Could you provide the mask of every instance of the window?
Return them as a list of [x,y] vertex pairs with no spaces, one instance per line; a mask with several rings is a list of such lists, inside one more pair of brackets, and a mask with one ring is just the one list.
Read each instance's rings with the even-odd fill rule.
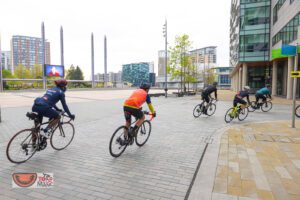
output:
[[300,11],[293,19],[288,22],[286,26],[281,29],[272,39],[272,44],[273,46],[281,40],[283,44],[287,44],[293,41],[297,38],[298,31],[298,27],[300,24]]
[[279,10],[282,6],[286,0],[278,0],[278,1],[274,8],[273,9],[273,24],[275,24],[277,22],[278,18],[278,12]]

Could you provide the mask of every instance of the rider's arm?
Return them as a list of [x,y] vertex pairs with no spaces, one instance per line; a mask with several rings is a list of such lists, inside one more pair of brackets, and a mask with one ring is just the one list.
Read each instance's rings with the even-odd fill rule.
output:
[[217,99],[217,88],[215,91],[215,99]]
[[247,97],[247,101],[250,106],[250,103],[249,94],[245,97]]
[[148,107],[151,113],[154,113],[155,112],[151,102],[150,96],[148,95],[147,94],[146,100]]
[[57,111],[61,111],[61,109],[60,109],[55,105],[52,107]]
[[60,99],[64,110],[70,117],[71,115],[71,114],[68,107],[66,103],[65,96],[64,92],[63,94],[62,92],[61,97]]

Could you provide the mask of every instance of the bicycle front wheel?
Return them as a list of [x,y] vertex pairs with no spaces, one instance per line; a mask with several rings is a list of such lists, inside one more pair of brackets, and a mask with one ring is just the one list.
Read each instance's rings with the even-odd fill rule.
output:
[[254,112],[255,111],[257,106],[255,101],[250,102],[250,105],[248,107],[248,111],[250,112]]
[[241,121],[242,121],[247,118],[248,114],[248,108],[247,107],[245,108],[240,110],[238,115],[238,119]]
[[193,111],[193,115],[196,119],[197,118],[202,114],[202,107],[203,103],[196,105]]
[[30,159],[35,153],[37,149],[37,142],[38,144],[37,134],[35,133],[35,129],[24,129],[13,136],[9,142],[6,150],[6,154],[9,161],[13,163],[23,163]]
[[148,140],[150,136],[151,130],[151,122],[149,120],[145,120],[137,132],[136,136],[135,141],[137,145],[138,146],[140,147],[144,145]]
[[226,123],[230,123],[234,118],[235,117],[231,115],[233,115],[233,108],[230,108],[226,113],[224,119]]
[[109,149],[111,156],[115,157],[119,157],[125,150],[128,144],[126,143],[125,142],[126,138],[125,137],[125,132],[129,133],[128,132],[128,128],[125,126],[120,126],[113,134],[110,141],[109,148]]
[[50,143],[53,149],[58,150],[62,150],[69,146],[72,141],[74,137],[75,131],[73,124],[66,122],[67,123],[62,123],[59,125],[57,127],[52,134],[50,139]]
[[261,109],[263,112],[267,112],[271,110],[272,108],[272,102],[268,101],[266,102],[261,105]]
[[295,113],[298,118],[300,118],[300,105],[298,105],[295,110]]
[[216,104],[212,103],[211,103],[207,109],[207,115],[210,116],[211,116],[215,113],[216,109]]

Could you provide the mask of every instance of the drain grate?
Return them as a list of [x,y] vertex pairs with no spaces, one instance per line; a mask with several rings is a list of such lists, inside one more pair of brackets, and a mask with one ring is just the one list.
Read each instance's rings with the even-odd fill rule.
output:
[[203,137],[205,136],[201,137],[201,142],[207,144],[212,144],[214,140],[215,139],[211,136],[209,136]]

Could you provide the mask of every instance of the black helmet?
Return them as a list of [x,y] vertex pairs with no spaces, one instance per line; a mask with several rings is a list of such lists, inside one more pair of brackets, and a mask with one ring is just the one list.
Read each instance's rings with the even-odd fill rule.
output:
[[213,82],[213,85],[216,86],[219,84],[217,82]]
[[68,83],[65,79],[58,79],[60,80],[56,80],[53,82],[57,85],[55,86],[62,87],[66,87]]
[[140,85],[140,89],[145,89],[143,90],[150,89],[150,84],[146,83],[143,83]]

